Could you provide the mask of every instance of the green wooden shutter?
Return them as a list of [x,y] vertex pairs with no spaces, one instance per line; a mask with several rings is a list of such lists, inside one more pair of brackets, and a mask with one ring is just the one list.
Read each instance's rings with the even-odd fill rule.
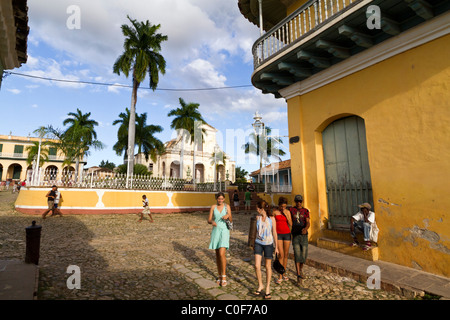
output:
[[23,154],[23,150],[24,146],[22,145],[15,145],[14,148],[14,153],[17,154]]

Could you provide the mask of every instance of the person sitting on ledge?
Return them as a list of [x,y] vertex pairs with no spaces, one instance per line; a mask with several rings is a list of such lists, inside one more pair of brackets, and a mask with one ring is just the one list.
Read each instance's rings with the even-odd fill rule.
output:
[[371,233],[372,225],[375,224],[375,213],[371,211],[370,212],[371,206],[369,203],[364,203],[359,205],[360,211],[351,217],[350,231],[353,238],[352,246],[359,246],[359,243],[356,237],[356,232],[355,227],[363,232],[364,236],[365,245],[363,246],[363,250],[367,250],[371,249]]

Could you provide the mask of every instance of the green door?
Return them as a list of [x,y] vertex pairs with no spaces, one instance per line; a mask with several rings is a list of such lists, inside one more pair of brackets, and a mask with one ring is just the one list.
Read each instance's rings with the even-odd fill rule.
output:
[[12,179],[20,179],[21,171],[22,171],[22,167],[19,165],[14,165],[13,171],[13,175]]
[[365,126],[363,118],[352,116],[337,120],[330,124],[322,133],[327,191],[329,218],[333,229],[348,228],[350,221],[350,217],[356,213],[359,209],[357,205],[368,201],[373,207],[373,199],[370,172],[367,149]]

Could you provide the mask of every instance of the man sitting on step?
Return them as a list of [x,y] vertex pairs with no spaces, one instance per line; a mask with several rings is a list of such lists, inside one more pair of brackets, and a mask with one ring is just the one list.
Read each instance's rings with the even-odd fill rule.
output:
[[355,227],[362,231],[364,235],[365,246],[363,248],[364,251],[371,249],[371,238],[373,238],[373,234],[370,234],[375,230],[376,226],[375,221],[375,213],[371,211],[370,212],[371,206],[369,203],[364,203],[359,205],[360,211],[351,217],[351,222],[350,226],[351,236],[353,237],[353,241],[352,246],[359,246],[359,242],[357,240],[355,231]]

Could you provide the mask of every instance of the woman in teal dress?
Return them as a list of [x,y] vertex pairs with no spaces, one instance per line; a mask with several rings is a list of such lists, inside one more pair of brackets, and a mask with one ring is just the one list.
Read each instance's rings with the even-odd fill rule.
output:
[[224,203],[225,199],[225,194],[221,192],[216,195],[217,204],[212,206],[211,206],[208,223],[213,225],[209,247],[209,249],[214,249],[216,253],[216,261],[219,275],[216,281],[218,285],[227,286],[226,275],[226,251],[229,247],[230,232],[227,227],[225,220],[228,219],[232,222],[231,208],[228,204]]

